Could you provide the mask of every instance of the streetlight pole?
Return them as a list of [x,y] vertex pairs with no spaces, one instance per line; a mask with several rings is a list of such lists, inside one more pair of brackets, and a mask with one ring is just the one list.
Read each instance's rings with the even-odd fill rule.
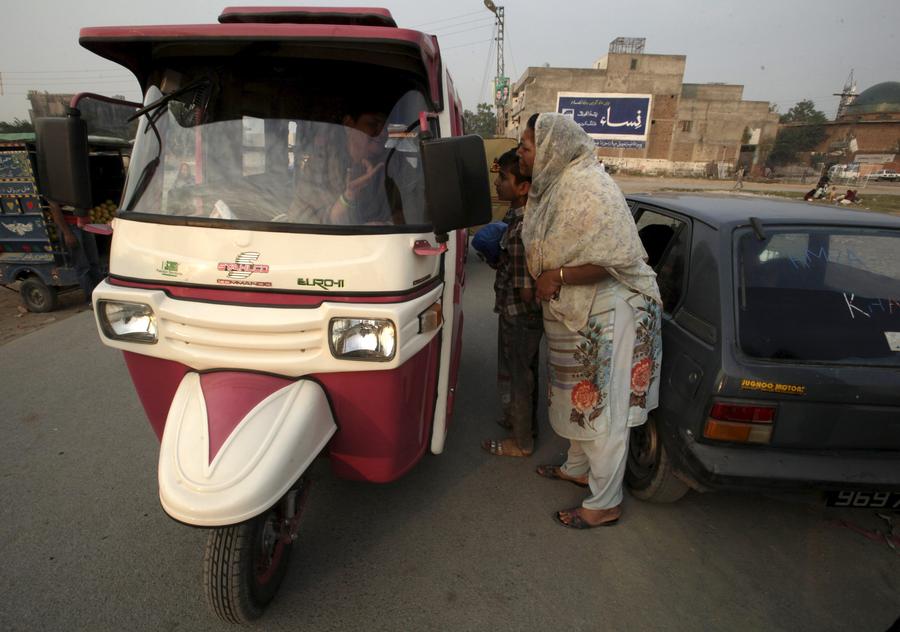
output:
[[498,6],[491,0],[484,0],[485,7],[495,15],[495,20],[496,32],[495,41],[497,45],[496,68],[496,73],[494,81],[494,92],[496,119],[496,128],[495,133],[499,134],[501,123],[501,110],[507,99],[508,95],[508,79],[505,75],[504,54],[504,32],[505,28],[504,15],[505,10],[503,6]]

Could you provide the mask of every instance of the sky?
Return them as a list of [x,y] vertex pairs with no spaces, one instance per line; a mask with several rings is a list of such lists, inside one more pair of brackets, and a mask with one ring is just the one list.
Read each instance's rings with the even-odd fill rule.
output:
[[[646,53],[687,55],[685,83],[719,82],[744,84],[744,99],[770,101],[783,113],[800,99],[810,99],[831,118],[835,115],[839,93],[852,68],[860,90],[884,81],[900,81],[900,0],[744,0],[655,0],[610,2],[605,0],[494,0],[505,9],[505,73],[516,81],[529,66],[542,66],[587,68],[607,52],[609,43],[618,36],[646,38]],[[213,23],[226,3],[207,0],[119,0],[81,0],[76,11],[68,3],[32,0],[6,3],[0,48],[0,121],[28,117],[28,89],[69,92],[88,91],[139,99],[137,84],[130,72],[79,47],[78,29],[89,26]],[[381,2],[318,0],[314,5],[349,6],[387,6],[400,26],[438,34],[445,64],[449,68],[467,110],[491,99],[491,84],[495,72],[494,17],[481,0],[397,0]]]

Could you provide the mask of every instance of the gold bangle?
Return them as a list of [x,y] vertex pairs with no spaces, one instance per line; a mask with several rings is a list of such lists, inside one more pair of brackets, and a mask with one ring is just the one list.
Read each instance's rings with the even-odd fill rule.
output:
[[561,285],[566,285],[563,273],[563,267],[560,267],[559,269],[559,273]]

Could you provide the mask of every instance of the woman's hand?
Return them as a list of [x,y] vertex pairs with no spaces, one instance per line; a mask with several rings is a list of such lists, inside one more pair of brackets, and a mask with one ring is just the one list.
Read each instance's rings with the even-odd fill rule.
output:
[[559,292],[562,285],[559,273],[559,269],[553,269],[542,272],[536,281],[535,289],[538,300],[543,301],[549,301],[558,298]]

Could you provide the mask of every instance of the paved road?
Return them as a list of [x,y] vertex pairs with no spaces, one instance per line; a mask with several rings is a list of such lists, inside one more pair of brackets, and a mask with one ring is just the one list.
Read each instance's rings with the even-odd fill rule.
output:
[[[734,179],[683,178],[663,176],[636,176],[617,173],[613,178],[625,193],[632,193],[656,191],[663,189],[679,189],[713,191],[730,191],[734,185]],[[804,184],[796,181],[784,182],[771,182],[751,180],[744,181],[744,191],[758,193],[791,191],[802,194],[810,190],[816,183],[816,179],[811,179]],[[842,193],[845,188],[858,188],[861,196],[870,195],[900,195],[900,182],[874,181],[861,185],[835,183],[837,190]]]
[[[551,511],[579,503],[580,489],[533,475],[534,464],[560,460],[565,445],[544,427],[536,458],[506,461],[480,452],[478,440],[496,432],[493,388],[495,320],[490,311],[490,272],[475,261],[469,263],[465,353],[456,420],[444,456],[427,458],[401,481],[381,487],[335,480],[324,463],[317,464],[310,509],[282,590],[258,630],[817,630],[884,630],[900,613],[900,555],[832,521],[845,518],[870,529],[879,525],[871,512],[826,510],[814,501],[731,494],[691,494],[674,506],[654,506],[626,497],[624,518],[617,527],[586,532],[565,531],[551,520]],[[0,347],[3,440],[0,444],[0,630],[230,630],[207,615],[199,580],[205,533],[169,521],[158,505],[155,482],[156,442],[134,394],[119,354],[99,345],[90,313],[83,313]]]

